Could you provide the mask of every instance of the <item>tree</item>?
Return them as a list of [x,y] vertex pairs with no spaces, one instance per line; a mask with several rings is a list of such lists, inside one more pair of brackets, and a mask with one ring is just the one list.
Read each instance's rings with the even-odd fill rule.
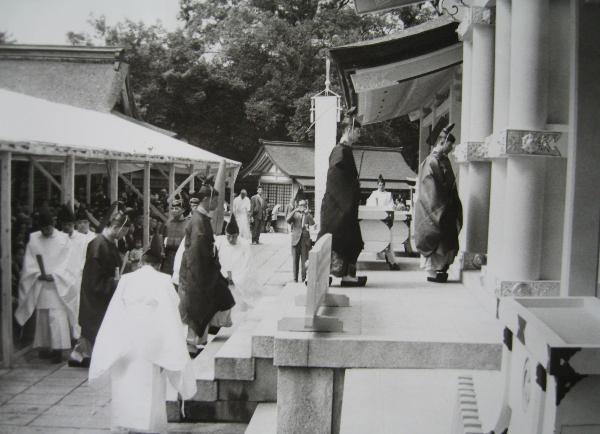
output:
[[[345,0],[180,0],[183,29],[168,33],[159,23],[150,26],[129,21],[109,26],[103,17],[93,20],[94,36],[106,44],[125,47],[129,57],[132,85],[140,111],[147,121],[176,132],[192,143],[246,163],[256,154],[259,139],[312,141],[309,117],[310,97],[323,89],[327,48],[387,34],[429,18],[419,7],[402,8],[397,12],[378,15],[358,16]],[[406,118],[366,127],[361,143],[382,146],[416,146],[418,139],[416,128]],[[70,34],[71,43],[86,43],[91,39],[79,34]],[[332,76],[332,89],[340,94],[337,77]]]

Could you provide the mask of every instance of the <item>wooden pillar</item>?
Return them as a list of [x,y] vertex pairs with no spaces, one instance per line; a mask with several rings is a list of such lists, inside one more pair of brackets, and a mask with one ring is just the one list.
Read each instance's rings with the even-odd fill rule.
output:
[[150,162],[145,162],[144,166],[143,185],[143,242],[144,250],[148,248],[150,241]]
[[111,160],[109,163],[109,170],[110,174],[109,185],[109,197],[111,204],[118,200],[118,190],[119,168],[119,164],[118,160]]
[[92,181],[92,173],[91,164],[87,164],[86,183],[86,203],[89,205],[91,202]]
[[10,367],[13,350],[13,336],[12,323],[13,319],[12,304],[12,272],[11,229],[11,164],[12,156],[10,152],[1,152],[0,157],[0,240],[1,257],[0,266],[2,270],[1,279],[1,328],[2,350],[2,361],[5,368]]
[[68,204],[72,212],[73,210],[75,195],[75,157],[70,155],[66,157],[63,166],[62,177],[61,181],[62,187],[61,202],[64,204]]
[[[189,183],[189,190],[190,194],[194,192],[195,192],[195,179],[196,178],[192,177]],[[192,165],[189,166],[189,171],[190,175],[193,175],[194,173],[194,166]]]
[[35,191],[34,187],[35,183],[35,167],[32,161],[29,163],[28,182],[28,211],[33,212],[35,200]]
[[169,197],[172,195],[175,189],[175,167],[174,163],[169,165],[168,182],[168,193]]

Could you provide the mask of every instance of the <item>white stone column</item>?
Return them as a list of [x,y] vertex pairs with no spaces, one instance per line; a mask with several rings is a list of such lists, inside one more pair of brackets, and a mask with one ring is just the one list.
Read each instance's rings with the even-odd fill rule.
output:
[[471,88],[470,95],[471,99],[470,106],[469,141],[482,142],[492,131],[494,83],[494,30],[492,25],[484,23],[472,25],[472,57]]
[[[471,8],[468,16],[459,31],[463,36],[463,44],[470,37],[470,72],[467,77],[463,77],[463,88],[468,87],[468,116],[462,116],[468,125],[462,125],[462,138],[460,148],[457,161],[468,164],[468,171],[460,168],[460,191],[463,208],[464,223],[461,249],[463,260],[463,268],[468,269],[478,267],[473,261],[474,255],[487,253],[489,210],[490,178],[490,163],[487,159],[483,147],[484,139],[492,132],[493,114],[494,50],[494,32],[492,15],[490,9]],[[464,172],[469,172],[465,179]],[[463,48],[468,52],[469,48]]]
[[[496,0],[495,35],[494,90],[493,130],[495,135],[508,127],[510,81],[510,44],[511,0]],[[490,199],[486,279],[492,277],[485,283],[491,287],[495,286],[494,281],[503,253],[504,215],[506,191],[506,158],[492,159],[491,168]]]
[[512,1],[511,26],[510,81],[509,123],[512,129],[541,130],[546,128],[547,117],[548,51],[548,32],[553,30],[548,28],[549,16],[549,0],[516,0]]
[[508,157],[506,172],[506,201],[504,209],[504,216],[505,226],[502,268],[504,279],[514,281],[523,281],[538,280],[540,276],[540,268],[543,220],[543,202],[545,177],[544,173],[545,161],[544,157],[530,156],[532,157]]
[[510,81],[511,63],[510,65],[511,24],[511,0],[496,0],[495,37],[495,48],[494,53],[495,57],[494,68],[494,98],[493,121],[493,130],[495,133],[508,127]]
[[503,243],[499,274],[503,281],[535,281],[540,279],[545,181],[545,160],[547,153],[535,132],[546,129],[547,113],[548,51],[547,41],[549,10],[548,0],[514,0],[512,4],[510,29],[511,33],[510,58],[509,129],[526,130],[525,133],[514,132],[516,139],[509,139],[512,133],[508,132],[505,145],[510,152],[506,165],[506,181],[505,194]]
[[315,106],[315,150],[314,154],[315,180],[315,220],[320,226],[320,219],[321,205],[325,190],[328,167],[329,167],[329,156],[336,143],[337,125],[337,108],[338,96],[318,96],[314,98]]
[[463,41],[463,53],[462,76],[462,97],[461,120],[461,129],[460,142],[463,143],[469,140],[470,109],[471,77],[472,51],[472,45],[471,40],[465,37]]

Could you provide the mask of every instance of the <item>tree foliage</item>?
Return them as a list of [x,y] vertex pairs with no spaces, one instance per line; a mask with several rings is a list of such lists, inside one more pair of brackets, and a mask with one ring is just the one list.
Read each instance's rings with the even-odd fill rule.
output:
[[[184,26],[173,32],[167,32],[160,23],[149,25],[127,21],[110,26],[103,17],[92,21],[95,39],[107,45],[124,47],[128,52],[133,89],[141,112],[147,121],[176,132],[190,142],[226,156],[246,162],[252,158],[258,149],[258,139],[312,141],[309,117],[310,97],[324,89],[326,50],[331,47],[385,35],[430,18],[427,9],[416,7],[402,8],[397,12],[378,15],[358,16],[346,0],[180,0],[180,17]],[[418,138],[416,127],[405,118],[366,127],[361,140],[363,144],[382,146],[404,146],[406,159],[412,164]],[[73,45],[89,44],[91,37],[70,32],[67,38]],[[337,77],[332,73],[332,89],[340,94]]]

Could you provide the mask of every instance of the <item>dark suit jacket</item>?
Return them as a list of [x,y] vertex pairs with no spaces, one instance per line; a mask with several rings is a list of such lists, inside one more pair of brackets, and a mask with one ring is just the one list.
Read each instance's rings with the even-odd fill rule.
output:
[[[297,212],[290,212],[287,217],[287,221],[291,226],[291,246],[297,246],[301,239],[305,243],[310,247],[310,238],[308,230],[306,227],[302,227],[302,220],[304,216],[304,225],[314,225],[315,223],[313,218],[310,213],[303,215],[302,213],[295,211]],[[306,231],[306,236],[302,239],[302,233]]]
[[[261,197],[257,194],[251,197],[251,214],[254,219],[260,221],[264,220],[266,207],[266,199]],[[260,202],[262,198],[262,203]]]

